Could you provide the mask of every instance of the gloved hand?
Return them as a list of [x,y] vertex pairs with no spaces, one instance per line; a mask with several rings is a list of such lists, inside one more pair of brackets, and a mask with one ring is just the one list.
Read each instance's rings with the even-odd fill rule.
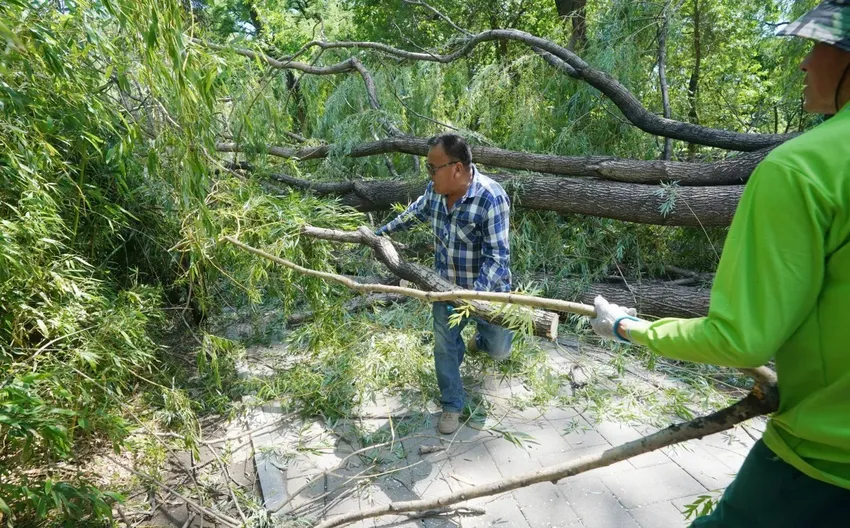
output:
[[622,337],[615,334],[613,325],[623,318],[638,320],[636,317],[636,309],[632,308],[627,309],[618,305],[610,303],[601,296],[597,296],[594,301],[596,316],[590,320],[591,325],[594,331],[603,338],[611,339],[615,339],[619,341],[627,341],[624,334]]

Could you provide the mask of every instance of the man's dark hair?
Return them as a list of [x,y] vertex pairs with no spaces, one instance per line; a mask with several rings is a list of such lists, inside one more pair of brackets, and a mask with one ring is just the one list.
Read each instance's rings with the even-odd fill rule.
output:
[[450,158],[458,160],[468,167],[472,161],[471,149],[466,141],[463,137],[456,134],[446,133],[436,135],[430,138],[427,143],[428,147],[431,148],[440,145]]

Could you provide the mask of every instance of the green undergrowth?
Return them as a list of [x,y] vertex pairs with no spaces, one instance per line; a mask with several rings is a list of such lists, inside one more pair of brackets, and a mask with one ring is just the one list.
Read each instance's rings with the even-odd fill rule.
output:
[[[287,367],[249,381],[250,392],[261,401],[279,400],[286,409],[298,412],[303,416],[334,421],[360,418],[362,409],[384,401],[387,396],[415,413],[438,409],[439,394],[434,373],[432,325],[429,306],[413,301],[401,305],[373,308],[366,313],[343,315],[330,310],[320,316],[329,318],[283,332],[285,342],[274,346],[275,353],[294,356]],[[570,373],[556,368],[547,349],[550,345],[517,331],[511,358],[497,364],[483,354],[467,354],[461,370],[469,396],[466,414],[481,423],[494,407],[508,405],[517,409],[530,407],[573,406],[587,411],[597,418],[662,426],[674,420],[688,420],[727,404],[746,389],[746,380],[726,369],[673,362],[656,357],[645,349],[605,344],[589,336],[586,321],[578,337],[586,342],[585,347],[602,346],[602,352],[584,358],[572,351],[578,363],[588,365],[593,374],[591,384],[572,390]],[[510,381],[526,389],[505,401],[492,401],[478,392],[481,382],[487,376]],[[662,374],[674,382],[659,388],[648,378],[647,373]],[[464,338],[472,336],[474,325],[470,324],[464,331]]]

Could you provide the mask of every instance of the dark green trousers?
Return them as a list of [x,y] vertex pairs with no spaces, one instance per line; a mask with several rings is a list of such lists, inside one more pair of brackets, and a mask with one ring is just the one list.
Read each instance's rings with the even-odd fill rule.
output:
[[735,479],[726,490],[712,513],[697,519],[691,524],[691,528],[810,528],[850,528],[850,491],[809,477],[777,457],[760,439],[751,450]]

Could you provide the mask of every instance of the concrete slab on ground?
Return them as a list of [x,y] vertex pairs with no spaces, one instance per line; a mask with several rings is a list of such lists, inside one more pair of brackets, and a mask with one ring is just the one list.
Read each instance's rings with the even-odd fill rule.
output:
[[[453,435],[441,436],[434,431],[437,415],[428,416],[429,409],[408,409],[392,397],[376,399],[360,409],[363,419],[357,423],[335,422],[332,427],[319,421],[303,425],[296,441],[291,434],[260,436],[254,442],[273,446],[270,452],[284,453],[283,460],[257,458],[258,474],[267,506],[277,504],[297,492],[290,505],[298,513],[316,519],[395,502],[434,498],[500,480],[534,472],[583,457],[593,456],[655,430],[642,423],[622,423],[608,419],[597,421],[587,408],[559,405],[543,408],[515,406],[517,395],[525,396],[529,391],[517,381],[491,375],[478,382],[479,396],[490,402],[490,414],[484,422],[468,423]],[[484,515],[450,513],[418,519],[388,516],[362,521],[355,526],[433,527],[604,528],[677,528],[688,525],[682,510],[701,495],[714,494],[728,485],[753,442],[751,435],[763,429],[756,423],[735,431],[732,437],[720,434],[639,456],[552,483],[546,482],[496,495],[473,499],[459,505],[483,509]],[[569,372],[570,359],[581,352],[586,362],[590,352],[581,344],[562,346],[550,351],[550,358],[558,371]],[[628,378],[630,383],[646,383],[651,390],[674,383],[646,373]],[[353,451],[381,438],[389,443],[358,454]],[[612,371],[606,367],[593,373],[601,384],[612,377]],[[405,437],[397,437],[399,421],[404,419],[410,413]],[[301,490],[308,481],[314,484]]]

